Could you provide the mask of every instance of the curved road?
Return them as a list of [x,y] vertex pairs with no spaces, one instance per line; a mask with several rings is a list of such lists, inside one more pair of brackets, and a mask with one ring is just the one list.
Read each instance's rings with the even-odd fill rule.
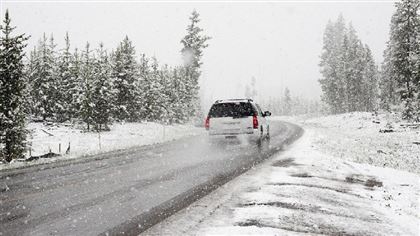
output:
[[298,126],[287,123],[272,121],[270,125],[271,137],[270,144],[266,143],[261,149],[255,145],[233,144],[214,146],[207,145],[205,136],[190,137],[162,144],[135,148],[98,155],[78,160],[44,165],[21,169],[0,172],[0,235],[124,235],[136,235],[181,209],[265,159],[300,137],[303,131]]

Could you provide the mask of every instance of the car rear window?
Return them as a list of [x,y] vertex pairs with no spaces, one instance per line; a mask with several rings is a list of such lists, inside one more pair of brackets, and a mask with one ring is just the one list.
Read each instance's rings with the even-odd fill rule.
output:
[[209,113],[209,117],[215,118],[216,117],[242,117],[253,116],[255,113],[253,106],[249,103],[245,102],[240,102],[236,103],[222,103],[214,104],[211,108]]

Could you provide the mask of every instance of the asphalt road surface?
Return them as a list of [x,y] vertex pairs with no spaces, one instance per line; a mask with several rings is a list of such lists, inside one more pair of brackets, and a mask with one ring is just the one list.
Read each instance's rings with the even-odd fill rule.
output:
[[272,121],[270,124],[271,140],[266,142],[260,147],[254,144],[246,144],[234,142],[220,145],[209,145],[205,135],[190,137],[163,144],[140,147],[93,156],[67,162],[55,163],[27,168],[0,172],[0,235],[136,235],[198,199],[277,152],[301,136],[303,130],[294,124]]

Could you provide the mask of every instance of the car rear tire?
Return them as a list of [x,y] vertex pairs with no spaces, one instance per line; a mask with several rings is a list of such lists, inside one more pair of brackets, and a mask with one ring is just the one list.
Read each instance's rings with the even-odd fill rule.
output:
[[257,141],[257,145],[260,147],[261,147],[264,140],[264,135],[262,127],[261,126],[260,135]]

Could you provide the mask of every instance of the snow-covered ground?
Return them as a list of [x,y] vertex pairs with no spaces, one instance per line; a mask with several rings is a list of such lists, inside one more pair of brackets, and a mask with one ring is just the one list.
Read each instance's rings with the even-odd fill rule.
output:
[[[420,125],[416,128],[406,127],[406,122],[400,120],[398,116],[394,114],[384,113],[376,115],[365,112],[357,112],[345,114],[306,119],[303,117],[292,118],[292,122],[298,122],[302,127],[314,129],[319,134],[314,141],[318,149],[323,152],[329,153],[335,157],[360,163],[364,163],[382,167],[389,167],[401,170],[406,170],[415,173],[420,174]],[[394,132],[383,132],[384,130],[388,131],[392,130]]]
[[[305,135],[285,151],[225,185],[183,210],[145,232],[145,235],[239,235],[249,234],[260,235],[299,235],[307,234],[348,235],[420,235],[420,176],[416,172],[419,162],[409,158],[418,158],[420,153],[416,146],[410,146],[408,142],[417,138],[417,130],[403,130],[393,133],[386,133],[387,137],[380,135],[376,122],[371,125],[366,113],[361,113],[312,119],[308,121],[300,120],[304,125]],[[393,154],[378,160],[369,161],[379,155],[374,155],[379,147],[385,152]],[[391,159],[399,157],[403,153],[408,153],[406,159],[397,161]],[[402,164],[408,159],[417,166],[413,168]],[[412,172],[380,166],[390,166],[401,169],[406,169]],[[410,150],[399,150],[399,148],[409,146]]]
[[[55,124],[51,125],[45,125],[42,123],[31,123],[27,126],[30,133],[28,137],[28,141],[31,146],[31,156],[37,156],[50,152],[63,154],[61,156],[52,158],[44,158],[29,162],[17,161],[13,161],[9,164],[0,164],[0,170],[50,162],[65,159],[75,158],[111,151],[133,147],[153,144],[165,142],[188,136],[200,134],[204,132],[202,128],[195,127],[192,125],[165,125],[150,122],[146,123],[119,123],[113,124],[108,132],[85,132],[72,126],[59,125]],[[68,154],[65,153],[70,145]],[[29,149],[26,154],[29,156]]]

